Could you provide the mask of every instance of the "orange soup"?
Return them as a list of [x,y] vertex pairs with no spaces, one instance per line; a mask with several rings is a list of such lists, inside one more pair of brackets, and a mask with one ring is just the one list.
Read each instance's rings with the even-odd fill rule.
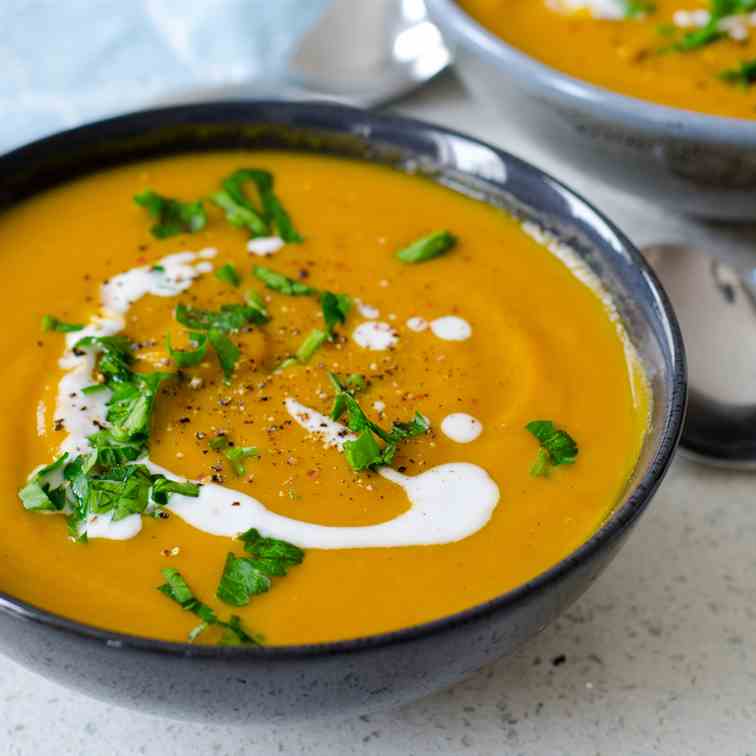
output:
[[572,76],[617,92],[661,104],[714,115],[751,119],[756,118],[756,5],[750,0],[601,0],[459,0],[460,5],[482,24],[509,43],[537,59]]
[[501,211],[419,177],[357,161],[279,152],[218,152],[133,164],[74,181],[17,205],[0,216],[0,273],[6,283],[0,310],[4,323],[0,403],[5,416],[0,589],[31,603],[99,627],[175,641],[286,644],[345,639],[409,626],[467,608],[517,586],[555,564],[587,539],[617,503],[638,458],[649,416],[649,395],[642,368],[604,291],[575,257],[538,229]]

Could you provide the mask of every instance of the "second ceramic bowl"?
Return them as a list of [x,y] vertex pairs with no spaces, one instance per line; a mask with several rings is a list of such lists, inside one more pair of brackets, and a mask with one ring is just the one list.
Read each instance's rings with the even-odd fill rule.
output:
[[533,138],[550,149],[556,159],[563,160],[621,190],[628,191],[674,211],[717,220],[756,220],[756,122],[710,116],[654,104],[614,93],[566,75],[522,53],[482,27],[451,0],[426,0],[432,17],[442,31],[455,56],[458,69],[469,89],[480,99],[499,108],[502,118],[516,122]]

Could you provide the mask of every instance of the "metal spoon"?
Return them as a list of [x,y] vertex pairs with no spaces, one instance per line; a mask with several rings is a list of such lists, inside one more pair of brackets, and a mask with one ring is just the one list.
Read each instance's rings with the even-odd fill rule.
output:
[[451,56],[437,27],[429,21],[424,0],[333,0],[320,18],[299,40],[279,78],[258,80],[237,84],[188,90],[160,100],[162,105],[223,99],[265,98],[299,100],[321,100],[367,107],[383,105],[408,93],[442,72],[451,63]]
[[697,250],[677,245],[658,245],[645,248],[643,253],[658,275],[671,299],[681,324],[688,356],[690,383],[688,413],[683,433],[682,449],[702,461],[735,468],[756,468],[756,270],[740,271]]

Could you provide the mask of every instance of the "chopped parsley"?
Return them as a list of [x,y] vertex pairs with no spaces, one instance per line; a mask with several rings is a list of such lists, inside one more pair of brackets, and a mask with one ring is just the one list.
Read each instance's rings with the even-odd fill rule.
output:
[[558,429],[552,421],[537,420],[527,424],[526,429],[539,441],[540,447],[537,458],[530,470],[532,476],[548,477],[551,468],[556,466],[572,464],[576,461],[579,451],[576,442],[566,431]]
[[[248,229],[252,236],[267,236],[275,231],[286,243],[301,243],[303,239],[294,226],[293,222],[274,191],[274,177],[267,171],[256,169],[240,169],[222,181],[221,189],[212,196],[212,200],[226,212],[227,220],[234,226]],[[257,190],[260,206],[255,206],[244,188],[245,183],[252,183]]]
[[241,284],[241,277],[235,267],[231,263],[227,263],[215,270],[215,275],[219,280],[236,288],[238,288]]
[[303,364],[307,363],[313,355],[328,339],[328,334],[320,329],[311,330],[295,353],[295,359],[298,363]]
[[625,18],[637,18],[655,12],[656,8],[656,4],[648,0],[623,0]]
[[174,349],[171,344],[170,335],[166,334],[165,341],[167,350],[171,358],[178,368],[196,367],[206,358],[208,345],[208,338],[204,333],[189,332],[188,336],[195,349],[185,350]]
[[255,447],[242,447],[234,446],[226,449],[225,456],[228,460],[235,474],[240,477],[246,474],[246,469],[243,461],[246,459],[260,456],[259,450]]
[[50,314],[45,314],[42,319],[41,324],[43,332],[51,332],[68,333],[83,330],[84,326],[81,324],[77,324],[67,323]]
[[400,250],[396,253],[396,257],[402,262],[410,264],[418,263],[430,260],[444,254],[453,248],[457,242],[457,238],[446,230],[443,230],[432,233],[417,240],[408,246]]
[[171,375],[163,372],[137,373],[132,370],[133,356],[130,342],[124,336],[88,337],[79,340],[75,346],[78,350],[95,349],[99,355],[97,368],[102,376],[104,389],[110,391],[106,417],[108,426],[89,436],[90,451],[72,458],[66,453],[51,464],[33,473],[19,494],[24,507],[32,511],[50,511],[63,512],[67,515],[70,535],[77,541],[86,541],[86,526],[91,516],[108,514],[115,522],[133,514],[157,514],[172,493],[197,497],[200,488],[194,483],[173,481],[160,474],[152,474],[147,467],[137,462],[147,453],[152,413],[159,388]]
[[232,615],[227,622],[219,619],[213,609],[196,598],[180,572],[173,568],[165,568],[161,571],[165,580],[164,584],[158,587],[159,591],[178,604],[185,610],[196,615],[202,622],[189,633],[188,640],[193,641],[210,626],[217,626],[225,631],[219,645],[259,645],[259,640],[245,631],[238,616]]
[[264,283],[267,288],[289,296],[307,296],[317,294],[317,290],[308,285],[277,272],[265,266],[256,265],[253,269],[254,276]]
[[237,363],[241,355],[241,351],[229,338],[223,330],[217,329],[211,329],[208,333],[207,337],[215,352],[224,375],[225,383],[229,384]]
[[[337,421],[346,413],[346,424],[349,429],[358,435],[357,439],[345,441],[343,447],[345,458],[354,471],[359,471],[379,466],[392,464],[399,444],[404,441],[427,433],[430,427],[429,421],[418,411],[409,422],[394,422],[390,430],[386,431],[368,418],[354,396],[355,391],[351,390],[333,373],[328,374],[336,393],[330,416],[332,420]],[[378,440],[384,442],[382,447]]]
[[252,297],[249,304],[224,304],[216,311],[200,309],[181,304],[177,305],[174,313],[177,321],[190,330],[189,337],[195,345],[195,350],[181,352],[172,349],[168,341],[169,353],[179,367],[187,367],[200,364],[206,355],[208,344],[213,348],[224,375],[225,381],[229,383],[241,354],[240,350],[226,334],[236,332],[251,324],[260,325],[265,323],[270,319],[261,299]]
[[269,591],[272,586],[272,578],[286,576],[289,568],[300,565],[304,558],[304,552],[297,547],[282,540],[262,537],[257,530],[251,529],[237,537],[244,543],[244,549],[248,555],[239,557],[232,553],[228,554],[221,579],[216,594],[219,599],[233,606],[246,606],[252,597]]
[[756,59],[743,62],[736,67],[723,70],[719,75],[722,80],[730,84],[737,85],[746,88],[750,87],[756,80]]
[[720,23],[730,16],[748,12],[756,10],[756,0],[709,0],[709,21],[700,28],[687,32],[673,45],[672,49],[683,53],[693,51],[717,41],[727,36]]
[[139,205],[145,208],[156,222],[150,229],[153,236],[162,239],[184,233],[194,233],[204,228],[207,222],[206,212],[201,201],[189,202],[184,202],[160,195],[151,190],[147,190],[134,196],[134,201]]
[[223,304],[218,311],[207,310],[180,304],[175,308],[175,317],[177,321],[189,329],[196,331],[206,331],[215,330],[223,332],[231,332],[238,331],[248,325],[262,325],[268,322],[269,318],[267,312],[262,304],[235,304]]
[[351,309],[352,303],[351,298],[345,294],[338,294],[328,291],[323,291],[320,297],[320,302],[325,323],[329,338],[333,338],[336,326],[344,324]]

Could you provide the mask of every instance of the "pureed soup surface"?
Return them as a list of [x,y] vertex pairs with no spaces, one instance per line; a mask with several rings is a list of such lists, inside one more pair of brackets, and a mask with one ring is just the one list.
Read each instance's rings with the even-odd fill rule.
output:
[[[0,216],[0,273],[6,285],[0,311],[5,323],[0,400],[5,424],[0,589],[36,605],[94,625],[163,639],[184,640],[194,627],[197,642],[244,642],[255,636],[273,645],[341,639],[400,628],[464,609],[514,587],[556,563],[590,536],[617,502],[635,465],[647,426],[649,397],[643,372],[613,313],[597,292],[578,278],[586,272],[555,245],[551,252],[510,215],[423,179],[365,163],[300,154],[232,152],[175,157],[120,168],[72,182],[15,207]],[[131,199],[148,187],[162,196],[203,200],[207,223],[199,230],[158,239],[149,233],[154,220]],[[210,197],[239,168],[267,169],[276,183],[265,202],[284,208],[304,241],[280,244],[285,219],[265,217],[253,182],[239,180],[222,198],[238,224],[247,221],[267,236],[250,241],[250,229],[231,225]],[[32,475],[19,501],[18,492],[34,469],[58,459],[62,450],[69,453],[56,469]],[[446,227],[457,239],[441,233],[398,259],[395,252]],[[131,342],[88,339],[118,332]],[[173,374],[156,387],[151,371]],[[327,418],[338,394],[337,423]],[[184,219],[203,225],[190,206]],[[65,334],[66,324],[88,326]],[[257,206],[257,220],[242,211]]]
[[617,92],[666,105],[715,115],[751,119],[756,118],[756,6],[751,0],[656,0],[647,3],[624,0],[459,0],[459,4],[477,20],[513,46],[551,66],[573,76]]

